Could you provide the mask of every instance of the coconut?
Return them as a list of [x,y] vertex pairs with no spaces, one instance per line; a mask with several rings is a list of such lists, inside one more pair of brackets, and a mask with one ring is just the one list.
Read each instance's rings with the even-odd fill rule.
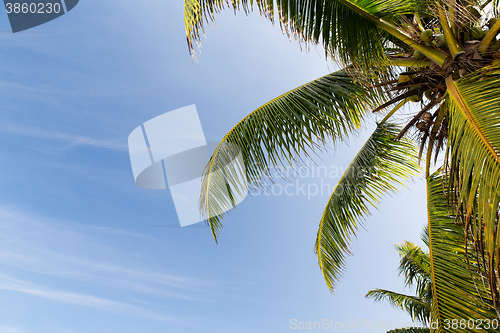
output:
[[422,41],[425,42],[431,42],[433,38],[433,31],[430,29],[426,29],[428,30],[423,31],[420,36]]
[[488,21],[488,25],[489,29],[493,29],[492,28],[494,25],[498,20],[498,18],[492,18]]
[[410,81],[411,77],[412,76],[402,74],[402,75],[399,76],[398,80],[398,84],[402,84]]
[[424,59],[425,57],[425,55],[424,55],[418,51],[416,49],[413,54],[413,57],[417,59]]
[[424,131],[428,130],[428,126],[425,122],[421,121],[423,122],[418,122],[416,125],[417,129],[418,129],[423,132]]
[[431,90],[428,90],[424,92],[425,97],[430,100],[434,100],[436,96],[436,92]]
[[429,122],[430,122],[432,118],[432,114],[429,112],[425,112],[423,113],[422,113],[421,117],[420,117],[423,121],[428,123]]
[[437,36],[437,46],[442,49],[448,49],[448,45],[446,39],[444,35],[441,35]]
[[477,6],[470,5],[466,7],[466,9],[470,14],[473,17],[477,19],[481,18],[481,14],[479,8],[475,7]]
[[485,33],[480,27],[472,27],[471,30],[471,37],[477,40],[481,40],[484,37]]

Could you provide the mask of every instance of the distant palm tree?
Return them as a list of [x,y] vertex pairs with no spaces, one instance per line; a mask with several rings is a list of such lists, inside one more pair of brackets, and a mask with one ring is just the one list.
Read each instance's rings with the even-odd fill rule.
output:
[[379,301],[386,300],[392,305],[408,312],[413,320],[428,325],[430,321],[431,306],[432,300],[432,284],[430,262],[429,254],[425,252],[417,245],[410,242],[405,242],[404,244],[396,246],[400,256],[399,274],[404,276],[406,287],[415,288],[415,296],[406,295],[382,289],[378,289],[372,290],[367,293],[366,297]]
[[406,287],[415,288],[415,296],[406,295],[387,290],[381,289],[370,290],[365,297],[374,299],[376,301],[388,301],[391,305],[401,309],[409,314],[413,321],[417,321],[425,325],[429,325],[431,312],[432,300],[432,281],[431,274],[430,257],[428,253],[422,250],[420,246],[410,242],[405,242],[404,244],[396,245],[400,258],[399,274],[404,276]]
[[[221,178],[219,170],[241,153],[245,164],[245,172],[250,188],[265,188],[270,177],[269,168],[293,165],[312,150],[331,140],[336,144],[344,141],[366,121],[370,112],[386,112],[372,135],[358,153],[332,194],[320,222],[315,247],[320,268],[329,288],[333,290],[344,268],[351,240],[372,206],[376,206],[383,195],[394,190],[403,179],[418,172],[417,161],[424,155],[428,182],[428,214],[438,220],[449,219],[460,224],[462,234],[453,228],[456,238],[448,239],[450,227],[433,230],[429,221],[431,259],[436,246],[441,260],[431,260],[431,275],[436,285],[452,285],[460,290],[467,290],[466,294],[445,287],[434,292],[437,319],[441,325],[450,318],[489,318],[492,314],[500,319],[500,230],[499,226],[500,178],[500,40],[496,40],[500,27],[500,0],[255,0],[261,14],[272,20],[277,19],[286,34],[306,44],[322,44],[327,56],[333,58],[343,69],[303,85],[268,102],[251,113],[228,132],[211,157],[204,175],[200,205],[206,216],[232,209],[234,193],[242,190],[238,175],[229,173]],[[184,0],[184,13],[188,44],[191,52],[200,40],[206,24],[214,20],[215,14],[227,8],[249,12],[254,1],[242,0]],[[463,272],[446,258],[459,253],[474,283],[459,286],[454,274],[464,279]],[[413,102],[419,108],[400,128],[394,116],[403,105]],[[443,172],[432,176],[429,168],[442,149],[446,152]],[[224,213],[208,219],[214,238],[218,238]],[[442,237],[453,245],[436,243]],[[421,147],[414,149],[414,141]]]
[[469,252],[463,245],[466,241],[466,235],[461,224],[456,223],[456,216],[450,216],[447,198],[448,191],[446,187],[448,183],[448,176],[439,171],[428,178],[429,221],[422,235],[422,240],[427,246],[430,252],[425,252],[417,245],[407,242],[397,247],[401,257],[399,271],[405,278],[405,285],[409,287],[415,287],[415,296],[411,296],[380,289],[368,291],[367,297],[380,301],[385,300],[391,304],[409,313],[413,319],[429,326],[431,328],[407,328],[390,331],[390,333],[412,333],[445,332],[469,333],[478,332],[499,332],[499,322],[495,315],[494,303],[489,293],[484,290],[484,279],[479,268],[483,260],[480,255]]

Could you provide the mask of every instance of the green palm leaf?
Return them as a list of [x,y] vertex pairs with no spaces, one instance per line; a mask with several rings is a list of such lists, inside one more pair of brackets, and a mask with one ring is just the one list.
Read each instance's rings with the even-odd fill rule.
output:
[[378,125],[375,131],[362,148],[342,177],[331,196],[320,223],[315,247],[320,267],[329,289],[333,291],[334,286],[345,266],[345,257],[349,252],[349,240],[355,235],[358,225],[365,216],[369,214],[368,205],[374,206],[384,193],[396,190],[395,185],[400,183],[402,178],[412,175],[419,168],[416,164],[416,150],[414,144],[410,141],[405,139],[398,141],[393,140],[399,132],[399,128],[394,125],[385,123]]
[[[278,19],[282,28],[287,34],[307,43],[322,44],[327,51],[345,64],[356,64],[368,68],[374,65],[379,66],[386,58],[384,53],[385,31],[412,45],[419,46],[393,24],[399,23],[399,16],[405,14],[412,14],[422,9],[422,1],[408,0],[313,0],[309,1],[287,0],[255,0],[261,14],[274,21],[275,13],[275,4],[278,12]],[[217,0],[184,0],[184,12],[187,40],[190,51],[193,52],[193,44],[201,42],[201,36],[204,32],[205,24],[214,20],[214,15],[228,7],[236,11],[242,8],[247,14],[251,9],[253,2],[246,0],[231,1]],[[443,62],[445,58],[442,54],[437,54],[433,49],[420,45],[420,49],[436,56]]]
[[377,290],[372,290],[367,293],[366,297],[371,298],[379,302],[384,300],[388,302],[393,306],[405,311],[410,314],[412,320],[417,320],[422,323],[427,323],[430,315],[430,304],[423,300],[419,298],[414,296],[410,296],[386,290],[380,289],[375,289]]
[[425,252],[417,245],[408,241],[403,244],[396,246],[401,258],[398,270],[400,274],[404,276],[405,280],[405,285],[412,288],[416,283],[417,291],[417,295],[430,282],[430,263],[429,254]]
[[[433,282],[433,298],[431,322],[437,325],[436,333],[445,332],[478,332],[477,327],[462,327],[454,328],[449,326],[454,319],[465,322],[469,320],[481,321],[497,319],[492,300],[488,293],[481,291],[484,281],[478,271],[478,262],[476,257],[470,253],[466,254],[464,246],[466,240],[463,225],[456,222],[456,216],[449,214],[449,203],[446,186],[449,181],[438,172],[429,177],[427,186],[428,194],[429,236],[428,240],[431,263],[431,274]],[[497,328],[488,330],[483,328],[480,332],[498,332]]]
[[[331,139],[335,142],[346,139],[349,133],[358,129],[366,113],[365,109],[377,100],[377,91],[366,89],[343,71],[338,71],[301,86],[272,100],[251,113],[229,131],[211,156],[203,177],[200,207],[204,216],[211,217],[208,221],[216,241],[220,229],[224,211],[230,210],[233,206],[232,192],[241,195],[242,187],[241,178],[237,173],[245,173],[250,189],[262,189],[268,185],[267,181],[271,177],[269,171],[270,167],[290,166],[296,164],[302,155],[308,156],[308,152],[324,144],[326,140]],[[217,170],[224,170],[226,165],[237,158],[241,153],[244,166],[240,165],[235,173],[227,172],[224,176]]]
[[473,73],[454,83],[450,76],[447,81],[450,118],[449,133],[449,155],[451,175],[451,182],[458,185],[455,189],[459,206],[465,218],[468,237],[480,252],[484,253],[485,257],[481,270],[486,274],[490,290],[496,305],[497,312],[500,318],[500,271],[500,232],[498,232],[498,215],[500,200],[500,93],[500,68],[487,67],[484,69]]

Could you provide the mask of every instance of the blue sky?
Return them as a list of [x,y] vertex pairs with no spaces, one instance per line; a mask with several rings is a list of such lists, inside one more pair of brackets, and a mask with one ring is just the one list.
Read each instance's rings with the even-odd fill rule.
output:
[[[366,231],[360,231],[337,294],[332,295],[324,283],[313,250],[318,223],[329,195],[251,196],[227,217],[219,245],[215,244],[207,227],[180,228],[169,191],[144,190],[135,185],[127,149],[127,137],[134,128],[159,114],[195,103],[208,141],[217,141],[247,113],[278,95],[336,69],[326,61],[320,48],[306,52],[257,14],[235,16],[229,11],[217,16],[217,28],[209,29],[196,65],[189,56],[183,28],[182,1],[112,1],[83,0],[71,12],[51,22],[22,33],[11,34],[6,13],[0,14],[0,118],[0,333],[131,332],[291,332],[290,320],[346,322],[360,320],[397,323],[410,321],[405,313],[363,298],[369,289],[384,288],[403,291],[403,281],[397,277],[398,257],[392,244],[406,240],[417,241],[426,219],[424,183],[418,178],[400,193],[387,197],[367,221]],[[317,164],[345,169],[373,128],[368,124],[361,134],[317,160]],[[327,183],[333,187],[338,177],[300,179],[301,184]],[[362,326],[356,332],[383,332]]]

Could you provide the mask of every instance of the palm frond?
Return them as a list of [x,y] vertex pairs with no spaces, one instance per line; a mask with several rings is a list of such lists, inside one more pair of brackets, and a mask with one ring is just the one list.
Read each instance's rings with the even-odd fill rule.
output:
[[416,283],[417,293],[423,289],[427,283],[430,283],[430,265],[429,254],[422,250],[421,247],[413,243],[407,241],[400,245],[395,245],[400,255],[401,259],[400,258],[399,274],[404,276],[405,280],[405,285],[412,288]]
[[[212,155],[204,172],[200,205],[203,216],[210,217],[208,221],[216,241],[220,230],[224,213],[233,207],[230,188],[241,188],[241,173],[245,174],[250,189],[261,189],[266,187],[271,176],[270,167],[286,167],[300,163],[300,156],[308,156],[310,151],[322,146],[327,140],[332,139],[334,143],[346,139],[349,133],[358,129],[366,113],[365,109],[378,100],[377,91],[368,89],[341,70],[327,75],[288,92],[267,103],[251,113],[228,132]],[[244,165],[239,168],[240,175],[230,173],[223,174],[217,170],[225,170],[226,165],[241,154]]]
[[375,206],[383,194],[396,190],[395,185],[401,183],[401,179],[413,174],[418,168],[416,162],[416,149],[413,143],[405,138],[399,141],[394,140],[400,130],[396,125],[384,123],[378,125],[376,130],[361,149],[337,185],[327,205],[320,223],[315,248],[321,270],[329,289],[333,291],[334,286],[345,266],[345,256],[349,253],[350,239],[355,235],[359,225],[369,213],[369,206]]
[[[409,0],[313,0],[309,1],[287,0],[256,0],[260,14],[274,22],[276,5],[278,19],[283,31],[289,36],[308,43],[323,45],[326,51],[336,56],[345,64],[360,64],[366,67],[376,64],[380,64],[381,60],[385,60],[383,40],[384,32],[376,26],[382,18],[387,26],[391,22],[397,22],[399,15],[412,14],[421,9],[421,1]],[[206,24],[214,20],[215,14],[225,9],[242,10],[246,13],[252,10],[253,1],[243,0],[234,1],[218,0],[184,0],[184,12],[187,40],[190,51],[194,51],[193,44],[200,42]]]
[[[478,261],[476,256],[465,250],[466,239],[463,225],[456,222],[457,216],[450,214],[447,185],[449,180],[439,172],[429,176],[427,182],[429,227],[429,235],[428,240],[431,264],[431,273],[433,284],[433,298],[431,314],[431,321],[437,328],[435,333],[448,332],[454,333],[477,332],[477,326],[452,328],[449,324],[453,320],[465,322],[472,320],[476,322],[495,319],[496,315],[492,300],[488,293],[481,291],[484,282],[478,269]],[[498,329],[487,329],[483,327],[482,332],[498,332]]]
[[481,2],[481,7],[483,8],[491,4],[493,11],[493,13],[497,18],[499,14],[500,16],[500,0],[485,0]]
[[487,276],[490,291],[496,306],[497,312],[500,318],[500,233],[498,227],[499,219],[500,189],[500,93],[500,67],[488,67],[473,73],[455,82],[451,78],[447,79],[450,119],[448,156],[449,156],[452,184],[458,184],[455,188],[459,208],[461,208],[465,219],[469,239],[480,248],[479,251],[484,253],[486,259],[481,268]]
[[371,298],[378,302],[387,301],[391,305],[409,313],[412,319],[412,320],[416,320],[422,323],[427,323],[430,316],[430,312],[431,308],[429,303],[417,297],[413,296],[406,295],[386,290],[380,289],[375,289],[377,290],[372,290],[367,293],[366,297]]

